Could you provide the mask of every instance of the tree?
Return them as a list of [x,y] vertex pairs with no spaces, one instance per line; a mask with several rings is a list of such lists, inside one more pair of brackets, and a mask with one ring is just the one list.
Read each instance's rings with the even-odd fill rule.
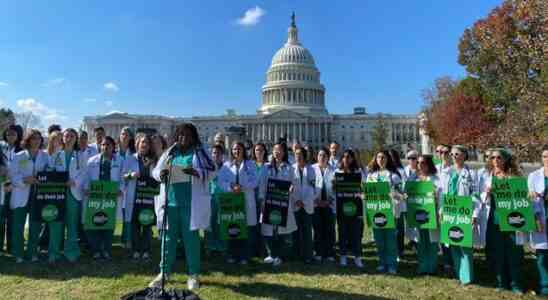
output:
[[372,133],[373,151],[376,152],[383,149],[386,149],[387,144],[388,132],[389,134],[388,129],[386,125],[385,118],[381,115],[380,114],[373,129]]
[[488,145],[483,144],[486,136],[490,135],[494,127],[494,122],[491,120],[486,112],[487,108],[484,94],[478,81],[472,78],[468,78],[459,82],[458,86],[454,88],[451,95],[444,101],[440,102],[433,106],[430,112],[430,127],[435,133],[435,142],[438,144],[460,144],[468,146],[483,148]]
[[15,116],[17,123],[18,124],[22,127],[24,131],[31,128],[41,128],[43,127],[41,118],[37,115],[34,113],[30,111],[26,111],[21,113],[16,113]]
[[473,27],[465,30],[459,44],[459,63],[463,65],[471,76],[478,79],[488,96],[488,114],[497,124],[495,132],[489,137],[489,142],[493,144],[501,143],[515,147],[519,155],[525,158],[534,158],[542,143],[548,142],[546,112],[544,108],[548,97],[548,41],[548,2],[544,0],[505,0],[501,5],[493,10],[487,17],[476,22]]
[[14,113],[10,109],[6,109],[2,108],[1,110],[0,108],[0,134],[3,133],[6,128],[10,125],[14,124],[15,122],[15,117]]

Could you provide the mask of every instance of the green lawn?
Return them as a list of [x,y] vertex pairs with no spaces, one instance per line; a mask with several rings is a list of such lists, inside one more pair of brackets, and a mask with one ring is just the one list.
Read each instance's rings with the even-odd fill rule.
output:
[[[315,265],[311,266],[295,262],[284,263],[278,270],[255,261],[247,266],[231,265],[225,264],[223,258],[203,256],[203,264],[202,287],[198,293],[202,299],[386,299],[536,299],[532,291],[536,287],[537,273],[532,256],[528,255],[524,265],[524,271],[528,292],[526,296],[518,297],[509,292],[497,292],[491,287],[494,283],[493,272],[487,269],[483,258],[478,257],[476,264],[477,284],[466,288],[460,287],[457,281],[443,276],[435,277],[414,277],[416,262],[410,251],[400,264],[400,273],[396,276],[378,275],[374,273],[377,261],[374,248],[371,244],[364,247],[365,271],[360,273],[353,266],[345,269],[333,264]],[[154,260],[149,263],[136,263],[127,257],[127,252],[118,244],[114,245],[114,262],[95,262],[87,257],[83,258],[77,265],[64,262],[53,265],[42,262],[34,264],[28,263],[16,265],[11,257],[0,255],[0,299],[116,299],[128,292],[145,287],[156,274],[159,257],[158,241],[154,241]],[[171,278],[170,287],[185,288],[184,261],[179,261],[175,270],[177,274]]]

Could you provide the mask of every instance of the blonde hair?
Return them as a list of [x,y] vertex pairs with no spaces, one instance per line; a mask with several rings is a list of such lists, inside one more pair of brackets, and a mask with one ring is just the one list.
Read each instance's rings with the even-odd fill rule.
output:
[[49,134],[48,138],[47,153],[50,155],[54,154],[54,151],[57,149],[54,149],[54,145],[53,141],[57,138],[61,139],[61,146],[62,144],[62,133],[59,131],[54,131]]

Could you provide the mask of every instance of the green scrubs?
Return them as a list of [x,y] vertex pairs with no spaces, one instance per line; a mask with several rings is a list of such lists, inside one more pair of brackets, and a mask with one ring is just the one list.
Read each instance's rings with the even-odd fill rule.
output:
[[[462,284],[470,284],[473,280],[473,248],[469,248],[451,245],[450,248],[454,271],[456,276]],[[448,195],[458,195],[458,184],[459,174],[456,172],[452,172],[449,182]]]
[[[395,270],[397,267],[398,247],[397,246],[397,229],[373,229],[374,238],[377,248],[377,253],[379,257],[379,266],[383,267],[387,270]],[[381,182],[385,182],[389,180],[384,176],[379,176],[378,181]]]
[[217,194],[222,191],[218,184],[218,179],[216,176],[209,184],[209,189],[212,196],[211,199],[211,211],[210,230],[206,232],[206,246],[208,250],[222,252],[226,251],[226,247],[225,242],[221,239],[219,214],[219,206]]
[[[200,239],[198,230],[190,230],[192,190],[192,186],[191,182],[172,183],[169,187],[168,196],[167,219],[168,224],[166,241],[162,245],[162,258],[160,264],[161,272],[167,274],[171,273],[173,265],[176,259],[177,240],[181,235],[184,242],[184,246],[188,275],[199,275],[200,271]],[[183,168],[192,166],[193,151],[188,151],[184,153],[177,153],[172,163],[174,167],[178,167]]]
[[[27,259],[33,259],[38,257],[38,248],[39,244],[42,221],[38,203],[34,196],[36,192],[36,185],[32,185],[30,189],[28,205],[29,209],[29,231],[27,243],[26,254]],[[25,221],[23,218],[23,225]]]
[[27,207],[20,207],[12,210],[11,215],[11,219],[12,228],[11,233],[12,255],[17,259],[23,259],[24,255],[24,236],[25,226],[27,211]]
[[438,243],[430,241],[430,230],[426,229],[419,229],[419,239],[417,245],[418,267],[418,274],[435,274],[437,270],[438,256]]
[[521,292],[521,279],[520,268],[523,261],[524,253],[523,246],[516,244],[516,232],[501,232],[499,225],[499,221],[495,213],[496,209],[496,202],[492,193],[491,195],[491,207],[488,219],[486,238],[486,243],[490,246],[488,247],[492,252],[490,255],[493,261],[493,265],[496,276],[497,284],[497,288],[511,289],[512,291]]
[[[539,278],[540,284],[539,291],[541,295],[548,295],[548,249],[540,249],[536,251],[537,261],[537,266],[539,273]],[[543,197],[544,201],[545,213],[545,220],[546,220],[545,224],[548,224],[548,201],[547,203],[548,197],[548,177],[544,177],[544,184],[545,188]],[[548,235],[548,230],[546,227],[544,232]]]

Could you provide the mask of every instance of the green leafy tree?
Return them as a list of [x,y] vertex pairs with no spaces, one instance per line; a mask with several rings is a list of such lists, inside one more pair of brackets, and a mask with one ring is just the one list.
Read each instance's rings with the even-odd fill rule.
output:
[[372,149],[374,152],[378,151],[382,149],[386,149],[388,136],[389,132],[387,127],[386,124],[385,118],[381,115],[379,115],[373,128],[372,135],[372,141],[373,145]]

